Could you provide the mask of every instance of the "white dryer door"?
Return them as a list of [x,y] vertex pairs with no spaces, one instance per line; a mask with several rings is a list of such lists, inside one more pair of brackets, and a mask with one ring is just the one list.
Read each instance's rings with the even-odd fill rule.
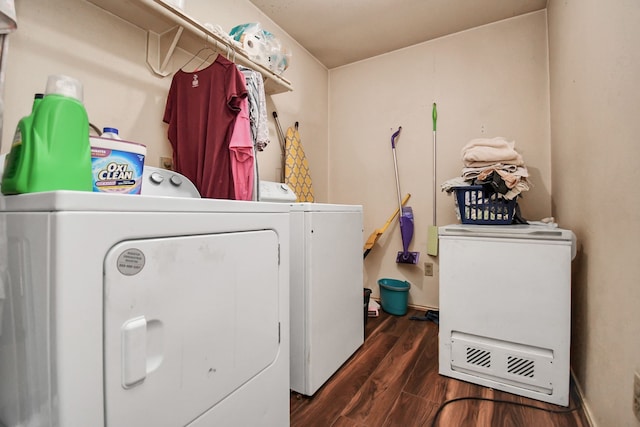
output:
[[278,237],[272,230],[125,241],[111,248],[105,258],[104,299],[105,408],[107,426],[184,426],[208,410],[262,371],[275,360],[279,347],[278,290]]

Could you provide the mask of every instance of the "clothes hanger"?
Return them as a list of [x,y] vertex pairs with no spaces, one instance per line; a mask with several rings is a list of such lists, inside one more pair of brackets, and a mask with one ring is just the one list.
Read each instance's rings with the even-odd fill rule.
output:
[[202,65],[206,63],[212,56],[217,54],[217,52],[216,50],[212,50],[214,51],[206,57],[198,66],[199,67],[196,67],[195,71],[197,71],[201,69]]
[[184,68],[196,58],[198,58],[201,54],[207,50],[209,50],[212,52],[196,67],[195,71],[197,71],[212,55],[217,54],[217,50],[210,46],[208,40],[209,36],[207,34],[206,38],[205,45],[192,56],[181,68],[179,69],[184,71]]

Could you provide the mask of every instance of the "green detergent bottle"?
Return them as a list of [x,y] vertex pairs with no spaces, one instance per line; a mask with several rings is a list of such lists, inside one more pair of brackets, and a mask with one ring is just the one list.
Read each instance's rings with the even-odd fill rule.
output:
[[21,119],[18,124],[2,178],[2,194],[14,194],[61,190],[92,191],[92,174],[88,116],[82,102],[82,84],[77,80],[63,75],[53,75],[48,78],[45,96],[41,99],[36,95],[31,114]]

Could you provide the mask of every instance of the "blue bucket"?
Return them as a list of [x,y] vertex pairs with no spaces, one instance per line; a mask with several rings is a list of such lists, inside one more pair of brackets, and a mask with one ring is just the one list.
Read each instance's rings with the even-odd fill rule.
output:
[[411,286],[409,282],[394,279],[385,278],[377,280],[380,288],[380,298],[381,306],[384,311],[393,315],[401,316],[406,314],[408,305],[408,292]]

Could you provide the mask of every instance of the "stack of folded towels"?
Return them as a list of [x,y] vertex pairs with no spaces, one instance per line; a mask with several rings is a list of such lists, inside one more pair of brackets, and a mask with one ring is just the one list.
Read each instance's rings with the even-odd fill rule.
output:
[[472,140],[464,146],[461,152],[464,167],[461,176],[447,181],[442,186],[443,191],[451,192],[457,187],[472,185],[489,185],[506,199],[511,200],[530,188],[527,180],[528,172],[522,157],[515,149],[515,142],[500,137],[488,139],[484,138]]

